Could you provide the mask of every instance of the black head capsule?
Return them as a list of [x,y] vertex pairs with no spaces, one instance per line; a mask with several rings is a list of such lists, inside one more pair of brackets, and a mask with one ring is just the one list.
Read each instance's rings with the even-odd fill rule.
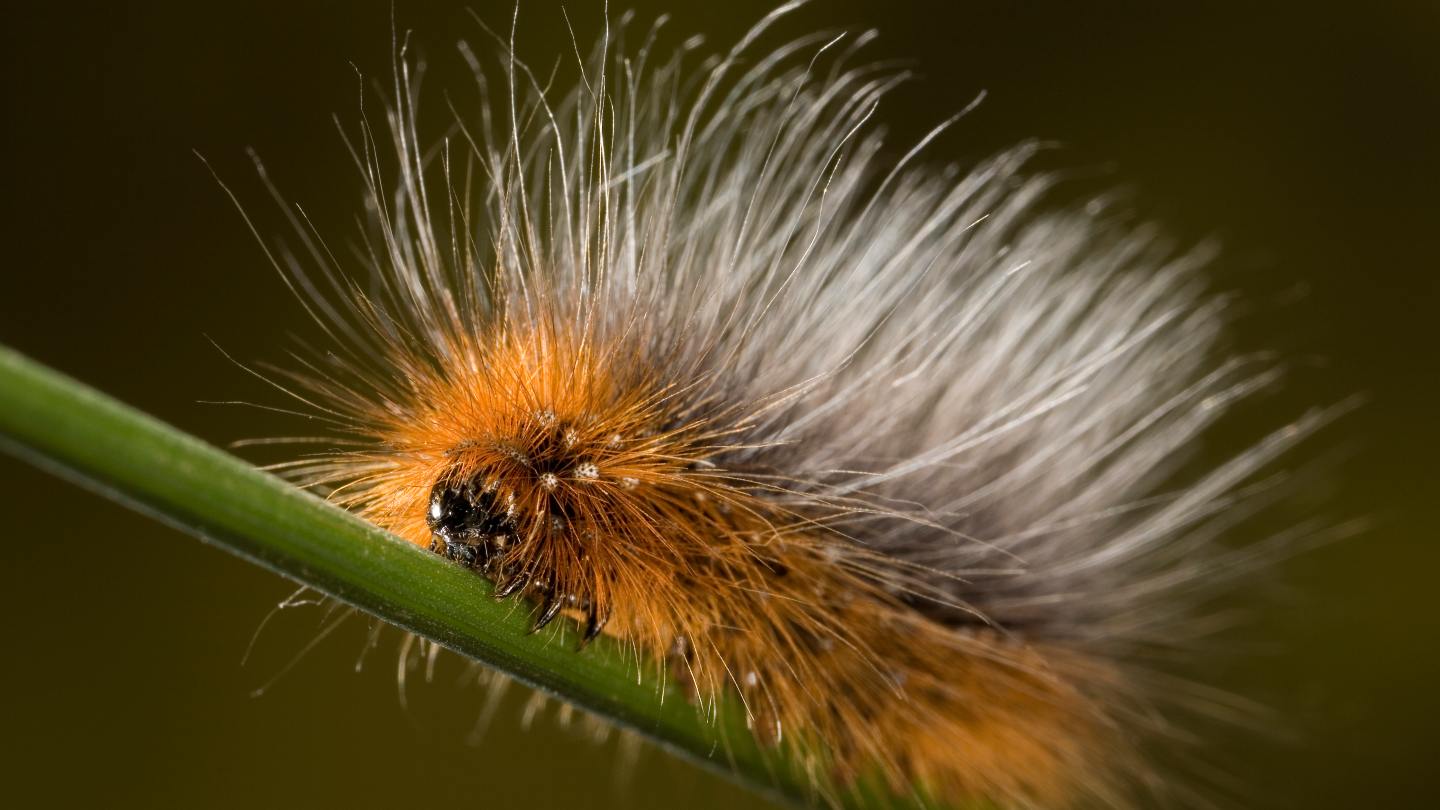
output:
[[512,509],[505,499],[492,490],[486,491],[476,479],[458,480],[448,476],[440,478],[431,491],[425,520],[433,535],[431,549],[453,560],[472,567],[483,566],[497,550],[505,547],[516,530],[511,516]]

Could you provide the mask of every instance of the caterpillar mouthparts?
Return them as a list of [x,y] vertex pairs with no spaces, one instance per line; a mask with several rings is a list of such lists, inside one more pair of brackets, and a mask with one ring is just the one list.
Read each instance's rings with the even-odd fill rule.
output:
[[1187,449],[1230,405],[1278,378],[1268,359],[1214,357],[1227,318],[1224,300],[1204,293],[1205,252],[1179,250],[1150,228],[1094,203],[1076,208],[1045,204],[1055,178],[1026,169],[1035,145],[1020,145],[965,172],[920,167],[921,144],[892,162],[870,121],[881,98],[905,77],[853,59],[866,40],[813,35],[762,53],[754,43],[793,3],[767,16],[729,52],[692,65],[693,42],[663,54],[658,24],[628,48],[629,17],[581,65],[573,90],[536,77],[497,36],[501,84],[466,45],[482,104],[431,145],[419,135],[411,63],[402,53],[385,129],[396,149],[386,172],[368,119],[353,149],[365,178],[367,223],[357,275],[287,207],[309,250],[277,262],[332,342],[291,379],[353,443],[290,469],[295,479],[389,531],[494,581],[496,597],[530,600],[536,631],[565,616],[581,625],[585,643],[604,632],[643,654],[653,677],[678,677],[700,711],[722,695],[738,695],[758,739],[786,744],[827,802],[865,776],[946,803],[1009,807],[1124,806],[1155,786],[1145,753],[1186,711],[1147,662],[1185,647],[1204,631],[1207,607],[1247,558],[1216,541],[1246,509],[1245,483],[1326,417],[1315,413],[1177,488]]

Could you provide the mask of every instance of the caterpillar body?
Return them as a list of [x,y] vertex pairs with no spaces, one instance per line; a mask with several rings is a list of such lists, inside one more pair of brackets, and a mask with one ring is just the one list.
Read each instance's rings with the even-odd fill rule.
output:
[[1323,417],[1309,416],[1181,486],[1172,481],[1202,430],[1279,373],[1264,357],[1217,358],[1226,302],[1205,292],[1205,251],[1178,250],[1153,228],[1100,205],[1044,206],[1053,177],[1026,169],[1036,145],[1020,145],[967,170],[927,168],[921,146],[889,159],[873,118],[879,100],[906,76],[856,59],[868,37],[807,36],[766,52],[755,42],[793,3],[771,13],[730,50],[704,60],[693,41],[665,52],[658,23],[627,48],[628,17],[582,64],[573,90],[557,92],[496,37],[497,71],[465,46],[484,102],[445,136],[425,143],[417,123],[418,80],[402,51],[382,136],[367,123],[351,146],[368,188],[359,274],[296,214],[304,250],[276,258],[333,342],[295,373],[303,401],[342,426],[350,441],[290,468],[295,478],[386,529],[494,580],[498,597],[530,600],[537,628],[563,617],[619,639],[683,682],[699,712],[723,695],[738,696],[759,739],[786,742],[825,799],[866,774],[948,804],[1012,807],[1124,806],[1155,785],[1142,752],[1174,717],[1147,661],[1201,633],[1205,606],[1246,558],[1215,541],[1243,510],[1245,483]]

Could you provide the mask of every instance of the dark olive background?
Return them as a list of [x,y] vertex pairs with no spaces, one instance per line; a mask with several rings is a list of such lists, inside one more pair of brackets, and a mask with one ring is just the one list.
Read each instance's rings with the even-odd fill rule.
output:
[[[1368,517],[1366,533],[1289,560],[1267,580],[1274,590],[1245,637],[1263,642],[1214,670],[1222,683],[1274,707],[1265,734],[1220,734],[1213,749],[1239,787],[1221,805],[1306,808],[1435,807],[1440,670],[1433,582],[1436,569],[1437,183],[1440,178],[1440,8],[1429,2],[1216,4],[1088,2],[849,2],[820,2],[781,29],[793,35],[817,26],[881,27],[876,56],[908,58],[922,77],[883,105],[879,117],[903,144],[987,89],[988,101],[931,150],[930,159],[973,159],[1020,138],[1043,137],[1065,145],[1046,160],[1073,170],[1081,194],[1114,187],[1183,240],[1217,235],[1226,249],[1215,279],[1248,303],[1236,348],[1275,347],[1300,361],[1290,384],[1213,437],[1205,452],[1218,457],[1311,404],[1364,392],[1369,402],[1301,451],[1325,472],[1287,504],[1290,516]],[[610,745],[597,747],[542,718],[523,732],[519,696],[507,702],[478,746],[464,743],[484,700],[447,657],[434,684],[411,684],[407,707],[396,697],[393,630],[355,675],[365,623],[353,620],[258,698],[250,696],[314,635],[323,615],[313,608],[277,615],[245,667],[240,657],[263,616],[292,586],[265,572],[11,460],[0,457],[4,728],[0,773],[10,806],[216,806],[731,807],[754,800],[721,780],[651,751],[624,777]],[[260,384],[223,359],[209,338],[243,361],[280,359],[304,319],[193,149],[205,154],[254,211],[270,211],[243,151],[253,145],[286,191],[343,236],[358,190],[330,117],[355,118],[357,73],[385,77],[390,44],[389,2],[336,2],[11,4],[4,10],[3,266],[0,270],[0,340],[213,442],[306,431],[293,418],[200,400],[276,401]],[[456,62],[453,41],[482,38],[461,4],[397,2],[397,16],[436,65],[434,100]],[[699,31],[726,47],[769,3],[666,4],[634,2],[644,20],[671,5],[677,32]],[[535,2],[521,9],[522,52],[544,67],[571,50],[557,5]],[[575,0],[569,13],[583,44],[598,31],[599,4]],[[479,14],[504,29],[511,6],[472,2]]]

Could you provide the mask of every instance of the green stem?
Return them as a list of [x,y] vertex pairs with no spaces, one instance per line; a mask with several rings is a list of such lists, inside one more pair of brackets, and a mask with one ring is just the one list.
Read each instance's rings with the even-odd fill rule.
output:
[[0,447],[79,484],[418,635],[431,640],[659,741],[663,745],[734,777],[744,786],[794,799],[803,796],[802,783],[780,757],[759,747],[745,728],[738,701],[724,700],[714,724],[703,719],[675,685],[653,675],[639,676],[642,665],[604,636],[578,654],[579,631],[567,621],[538,634],[528,634],[528,616],[492,598],[488,581],[398,539],[304,491],[95,390],[0,346]]

